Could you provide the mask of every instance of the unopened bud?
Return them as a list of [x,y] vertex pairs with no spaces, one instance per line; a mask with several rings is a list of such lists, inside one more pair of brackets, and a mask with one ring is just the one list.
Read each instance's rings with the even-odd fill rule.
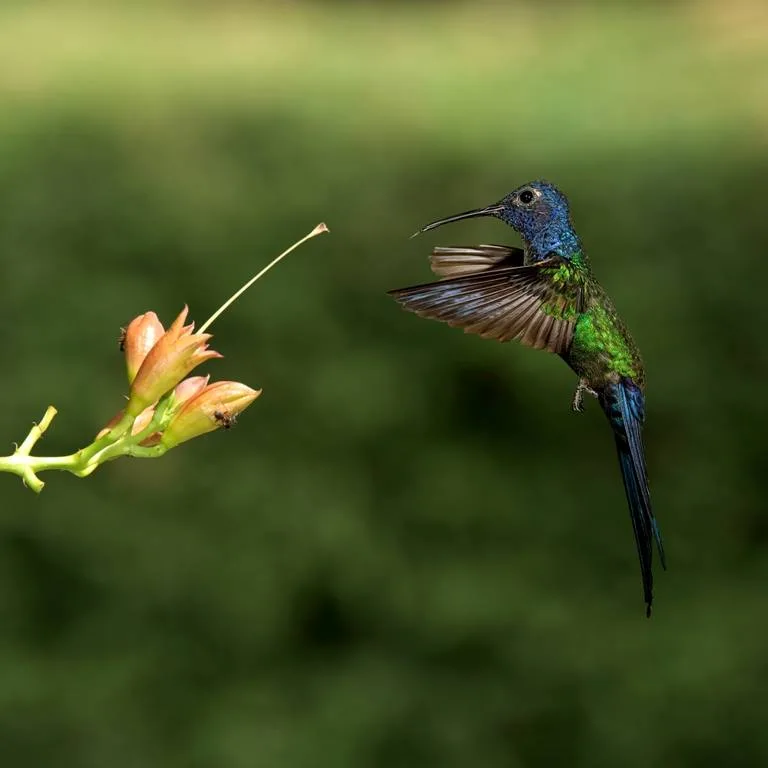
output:
[[[131,430],[131,435],[137,435],[148,426],[154,414],[155,410],[154,405],[143,410],[136,418],[133,423]],[[121,421],[124,415],[124,411],[119,411],[97,434],[95,439],[98,439],[109,433],[112,428]]]
[[204,389],[209,383],[210,375],[204,376],[197,376],[185,378],[174,389],[174,402],[177,407],[196,395]]
[[124,350],[129,383],[133,382],[139,369],[150,350],[164,333],[164,329],[157,316],[154,312],[150,311],[134,318],[125,330],[121,340],[121,346]]
[[228,428],[233,424],[237,416],[261,394],[261,390],[254,390],[239,382],[221,381],[207,386],[198,393],[186,401],[173,417],[160,439],[165,448],[171,448],[183,442],[221,427]]

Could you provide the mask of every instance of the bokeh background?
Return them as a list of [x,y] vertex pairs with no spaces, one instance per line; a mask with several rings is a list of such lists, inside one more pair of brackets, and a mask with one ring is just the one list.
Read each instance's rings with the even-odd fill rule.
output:
[[[216,322],[215,347],[226,355],[207,371],[265,388],[235,429],[193,441],[158,461],[119,460],[85,480],[51,473],[39,498],[11,475],[0,477],[0,749],[2,766],[288,768],[751,766],[768,764],[768,517],[766,513],[766,258],[768,254],[768,7],[759,2],[565,4],[529,3],[102,2],[4,3],[0,16],[0,255],[3,373],[0,433],[8,451],[52,402],[60,412],[39,451],[63,454],[83,445],[119,407],[127,388],[117,342],[120,325],[152,308],[168,323],[186,301],[198,323],[271,257],[323,220],[332,230],[295,253]],[[645,620],[636,557],[610,432],[593,401],[581,417],[569,413],[575,378],[558,359],[514,346],[493,344],[401,311],[385,290],[430,279],[426,257],[433,244],[517,241],[494,220],[465,222],[411,241],[410,233],[431,219],[490,202],[537,176],[564,188],[592,262],[643,348],[649,374],[647,448],[653,494],[671,565],[657,580],[656,614]]]

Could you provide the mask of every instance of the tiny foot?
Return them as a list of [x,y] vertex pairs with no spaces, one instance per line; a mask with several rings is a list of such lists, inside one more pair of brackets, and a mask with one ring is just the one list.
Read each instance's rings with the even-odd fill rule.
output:
[[585,392],[595,397],[598,397],[598,393],[587,385],[585,381],[580,380],[573,398],[571,407],[574,412],[581,413],[584,411],[583,401]]

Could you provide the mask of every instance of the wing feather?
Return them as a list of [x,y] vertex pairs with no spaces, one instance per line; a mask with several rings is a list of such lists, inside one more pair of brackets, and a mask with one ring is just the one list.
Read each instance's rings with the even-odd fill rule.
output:
[[[565,263],[558,256],[530,265],[498,266],[490,262],[505,251],[508,258],[517,258],[516,254],[508,255],[511,250],[500,246],[479,246],[475,249],[466,247],[435,249],[433,256],[433,271],[447,276],[454,267],[464,269],[475,258],[475,271],[451,276],[437,282],[390,291],[391,295],[407,309],[425,317],[438,320],[481,336],[501,341],[518,340],[526,346],[562,354],[570,346],[577,317],[583,302],[581,281],[573,270],[561,270]],[[434,255],[440,255],[439,267],[435,268]],[[481,255],[486,261],[478,268]]]
[[432,271],[440,278],[450,278],[482,272],[498,266],[523,266],[524,254],[523,249],[500,245],[479,245],[477,246],[445,247],[436,247],[429,258]]

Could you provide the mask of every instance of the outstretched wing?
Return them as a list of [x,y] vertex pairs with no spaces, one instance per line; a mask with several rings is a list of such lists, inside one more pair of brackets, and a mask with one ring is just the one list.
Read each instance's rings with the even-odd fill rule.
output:
[[[483,266],[482,270],[432,283],[395,290],[389,292],[403,307],[424,317],[441,321],[482,337],[502,341],[517,340],[527,346],[562,354],[570,347],[576,321],[583,305],[584,281],[580,271],[558,256],[534,264],[521,266]],[[460,249],[465,255],[472,249]]]
[[476,246],[446,247],[435,247],[429,258],[432,271],[440,278],[449,278],[478,273],[495,267],[510,266],[522,266],[524,262],[524,253],[522,249],[503,245],[480,245]]

